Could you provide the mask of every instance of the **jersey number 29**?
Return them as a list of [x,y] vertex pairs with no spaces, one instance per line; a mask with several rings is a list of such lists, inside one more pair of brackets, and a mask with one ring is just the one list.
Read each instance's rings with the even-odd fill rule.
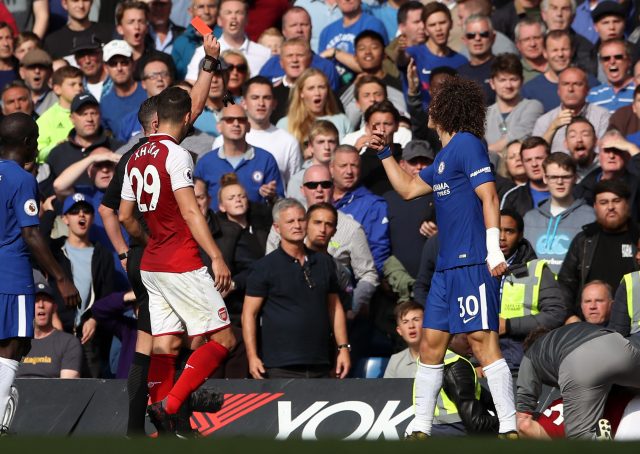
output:
[[161,184],[160,183],[160,176],[156,167],[152,165],[147,165],[144,171],[144,176],[138,168],[132,168],[130,172],[130,176],[132,184],[135,188],[138,205],[140,212],[155,211],[160,195]]

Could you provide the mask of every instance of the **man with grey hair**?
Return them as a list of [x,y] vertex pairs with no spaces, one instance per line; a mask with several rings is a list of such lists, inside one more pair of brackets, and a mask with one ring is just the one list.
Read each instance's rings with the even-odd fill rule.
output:
[[524,81],[525,83],[547,70],[547,61],[543,53],[543,41],[547,30],[545,24],[538,20],[526,18],[517,23],[514,30],[515,36],[515,44],[520,54],[524,72]]
[[491,66],[494,60],[494,55],[492,51],[492,46],[496,39],[496,35],[489,17],[483,15],[475,14],[468,17],[464,23],[464,31],[462,39],[467,50],[469,62],[459,67],[458,71],[461,76],[476,81],[483,89],[485,96],[485,101],[486,105],[492,105],[495,101],[495,92],[489,83],[491,76]]
[[576,65],[584,69],[591,74],[596,74],[597,70],[597,62],[592,56],[593,47],[592,43],[586,38],[573,30],[571,26],[575,17],[576,9],[576,0],[542,0],[540,7],[541,17],[547,27],[548,31],[560,30],[568,32],[571,42],[571,61]]
[[[361,309],[367,307],[374,292],[379,283],[374,262],[365,233],[361,225],[351,217],[338,210],[337,229],[328,246],[328,253],[339,263],[351,269],[356,284],[352,291],[352,302],[351,307],[354,314],[358,313]],[[331,203],[333,192],[333,182],[328,167],[317,164],[309,167],[304,172],[301,190],[307,206],[311,206],[318,203]],[[267,254],[277,249],[280,237],[274,225],[269,234],[267,242]]]
[[[339,288],[333,259],[326,254],[308,249],[304,242],[307,224],[305,209],[299,201],[288,198],[277,201],[273,209],[274,228],[281,238],[278,248],[254,264],[248,277],[242,316],[242,326],[251,376],[256,379],[269,378],[299,378],[346,377],[350,369],[350,345],[347,338],[346,317],[338,295]],[[327,348],[330,330],[334,334],[337,351],[334,370]],[[256,321],[260,313],[260,332]]]
[[[465,23],[468,17],[475,15],[481,15],[490,17],[493,8],[490,0],[458,0],[454,9],[457,15],[459,25],[462,29],[460,33],[464,34]],[[493,55],[498,55],[502,53],[517,53],[517,49],[513,41],[503,33],[494,29],[495,37],[491,50]],[[469,59],[470,55],[465,45],[456,50]],[[453,37],[450,39],[453,41]]]

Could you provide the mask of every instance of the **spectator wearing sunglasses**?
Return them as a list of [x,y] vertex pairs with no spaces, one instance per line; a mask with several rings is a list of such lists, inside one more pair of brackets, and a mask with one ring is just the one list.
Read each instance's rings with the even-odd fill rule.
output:
[[[273,210],[274,227],[281,237],[279,248],[255,263],[248,278],[242,317],[243,336],[246,346],[250,374],[254,379],[271,378],[345,378],[350,370],[350,346],[348,342],[345,313],[338,296],[339,288],[333,259],[327,254],[312,251],[305,246],[307,221],[304,207],[296,199],[284,199],[276,203]],[[336,347],[336,369],[331,368],[332,358],[327,347],[330,340],[329,331],[334,335]],[[258,313],[261,317],[258,331]]]
[[276,160],[269,152],[261,148],[249,145],[246,140],[246,135],[250,128],[249,120],[243,108],[239,105],[230,105],[223,108],[217,127],[225,142],[219,147],[204,155],[198,160],[194,175],[207,183],[211,198],[210,207],[214,211],[218,209],[218,199],[217,195],[220,187],[220,180],[223,175],[232,172],[236,173],[238,180],[245,189],[250,201],[265,203],[273,203],[277,197],[284,197],[284,188]]
[[250,70],[248,62],[245,56],[239,51],[230,49],[221,53],[221,57],[226,65],[226,71],[228,75],[227,90],[233,95],[235,103],[240,103],[242,96],[242,88],[244,84],[250,77]]
[[491,66],[495,58],[492,51],[492,46],[495,41],[496,35],[489,17],[481,15],[471,15],[465,20],[464,27],[464,33],[462,39],[468,51],[469,58],[469,62],[459,67],[458,71],[461,76],[476,81],[482,88],[485,95],[485,105],[492,105],[495,101],[495,92],[488,81],[491,77]]
[[622,107],[629,105],[633,102],[633,94],[635,87],[635,82],[630,70],[632,66],[631,54],[626,43],[620,39],[613,39],[600,44],[599,58],[607,80],[606,82],[590,90],[586,101],[607,109],[611,113]]
[[[374,262],[364,230],[359,222],[355,221],[351,216],[338,210],[337,219],[337,230],[331,238],[327,238],[326,251],[343,267],[348,268],[355,286],[348,290],[342,289],[341,298],[348,297],[341,302],[355,314],[368,306],[379,282]],[[333,197],[333,183],[330,171],[326,165],[320,164],[314,164],[307,168],[304,173],[299,190],[303,198],[302,203],[307,206],[330,203]],[[267,254],[278,248],[280,237],[275,228],[272,226],[267,242]]]

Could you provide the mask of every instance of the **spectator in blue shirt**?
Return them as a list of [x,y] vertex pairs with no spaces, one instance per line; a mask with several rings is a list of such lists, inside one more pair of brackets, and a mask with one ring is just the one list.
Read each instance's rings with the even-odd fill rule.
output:
[[448,7],[441,3],[433,2],[426,5],[424,11],[424,18],[427,40],[424,45],[418,45],[407,48],[405,58],[400,60],[400,64],[405,63],[408,57],[412,58],[416,65],[422,89],[423,105],[426,109],[429,103],[430,97],[428,92],[431,72],[433,68],[444,66],[456,69],[468,62],[467,58],[452,50],[448,45],[449,36],[452,26],[452,18]]
[[230,105],[222,109],[222,114],[218,127],[220,133],[224,138],[224,145],[202,156],[198,161],[195,169],[194,176],[205,181],[211,198],[210,207],[214,211],[218,209],[218,191],[220,187],[220,180],[223,175],[232,172],[236,174],[241,185],[245,188],[249,200],[256,202],[269,203],[280,197],[284,197],[284,187],[276,161],[270,153],[260,148],[251,146],[246,141],[246,134],[250,128],[248,119],[244,110],[240,105]]
[[587,102],[597,105],[607,109],[611,113],[624,106],[629,105],[633,102],[633,94],[635,87],[635,83],[630,71],[632,65],[631,54],[625,42],[620,39],[607,40],[600,45],[599,57],[608,82],[591,89],[587,97]]
[[336,148],[330,164],[330,169],[334,184],[333,203],[337,209],[350,216],[363,226],[377,270],[381,276],[384,263],[389,257],[391,248],[389,231],[388,210],[386,201],[382,197],[374,195],[360,183],[361,163],[360,154],[355,147],[348,145],[342,145]]
[[148,97],[141,83],[134,80],[133,61],[133,50],[124,40],[113,40],[103,48],[103,58],[107,65],[107,70],[113,82],[113,89],[101,99],[101,114],[104,128],[113,132],[114,136],[119,137],[123,117],[132,112],[137,112],[141,103]]
[[[285,13],[282,18],[282,33],[285,39],[301,38],[310,43],[312,34],[312,22],[309,14],[303,7],[294,6]],[[340,86],[340,78],[333,63],[312,51],[312,54],[310,66],[320,70],[324,72],[328,78],[331,85],[331,90],[337,90]],[[286,75],[280,61],[280,56],[277,55],[270,58],[260,70],[260,75],[271,79],[274,84],[281,80]]]
[[335,60],[340,75],[343,83],[349,83],[359,71],[359,67],[355,59],[355,37],[364,30],[372,30],[378,32],[384,38],[385,46],[388,42],[387,33],[383,24],[380,20],[367,13],[363,12],[361,0],[337,0],[337,4],[343,14],[342,18],[328,25],[321,32],[318,49],[322,57]]

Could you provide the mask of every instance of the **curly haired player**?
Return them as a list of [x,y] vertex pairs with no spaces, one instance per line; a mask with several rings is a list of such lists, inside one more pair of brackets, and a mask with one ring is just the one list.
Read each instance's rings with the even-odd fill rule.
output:
[[435,94],[429,108],[430,126],[435,127],[443,146],[432,165],[422,170],[418,176],[408,176],[391,156],[391,151],[382,134],[376,134],[367,146],[376,149],[394,189],[405,199],[412,199],[433,191],[439,228],[440,250],[436,269],[426,303],[419,363],[415,384],[416,417],[414,431],[408,438],[421,439],[430,434],[438,392],[442,386],[443,360],[451,334],[468,333],[468,339],[475,356],[483,367],[500,421],[500,437],[517,438],[512,377],[500,350],[498,340],[499,282],[497,278],[506,272],[507,264],[499,246],[499,202],[486,146],[482,142],[486,112],[481,88],[474,82],[455,77],[448,79]]

